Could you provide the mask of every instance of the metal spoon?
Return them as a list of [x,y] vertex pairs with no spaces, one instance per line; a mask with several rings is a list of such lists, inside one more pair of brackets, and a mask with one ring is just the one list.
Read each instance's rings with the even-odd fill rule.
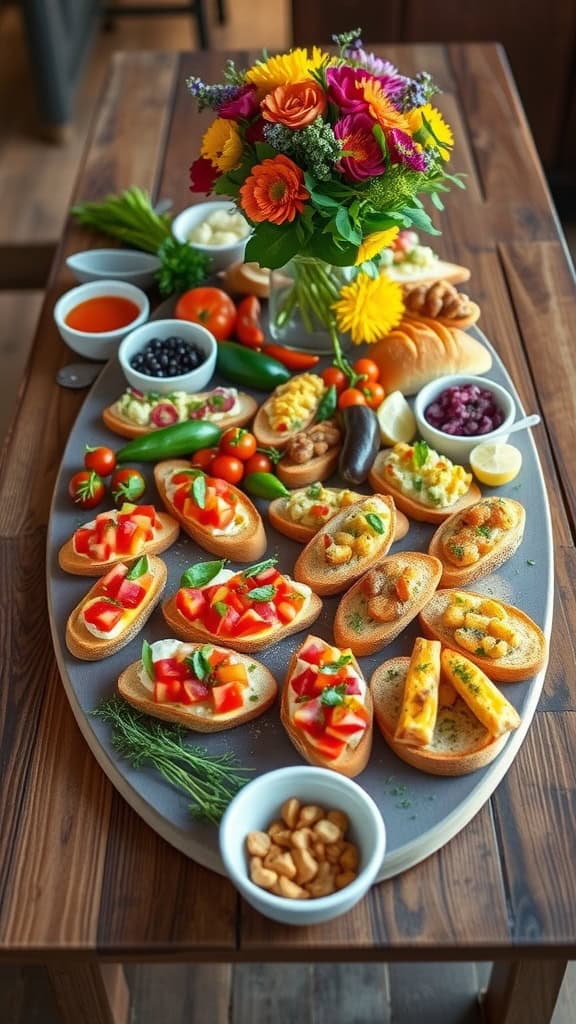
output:
[[532,414],[517,421],[511,426],[507,428],[502,428],[494,433],[491,440],[497,440],[500,435],[509,435],[513,433],[536,425],[541,422],[541,417],[537,414]]

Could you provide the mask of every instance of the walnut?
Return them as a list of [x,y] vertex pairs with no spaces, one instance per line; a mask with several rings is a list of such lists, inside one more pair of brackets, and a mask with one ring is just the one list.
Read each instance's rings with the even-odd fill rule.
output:
[[287,455],[290,460],[298,464],[304,464],[314,457],[314,445],[312,440],[307,436],[306,432],[300,432],[294,436],[287,446]]
[[306,430],[300,432],[294,436],[287,446],[287,458],[296,463],[302,464],[317,456],[323,455],[331,448],[340,443],[341,433],[339,428],[334,421],[329,420],[310,427]]
[[438,281],[428,285],[422,285],[411,289],[405,297],[405,305],[409,311],[430,318],[460,319],[469,315],[472,310],[468,296],[463,293],[459,293],[449,281]]

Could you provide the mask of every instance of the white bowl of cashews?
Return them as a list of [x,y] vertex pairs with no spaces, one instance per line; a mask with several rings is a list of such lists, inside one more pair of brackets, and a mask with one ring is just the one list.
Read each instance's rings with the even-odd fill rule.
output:
[[371,797],[355,782],[331,770],[306,766],[294,766],[280,769],[261,775],[243,788],[230,804],[220,824],[220,851],[228,875],[247,902],[266,917],[289,925],[310,925],[330,920],[350,910],[368,891],[381,867],[386,845],[385,826],[380,812]]

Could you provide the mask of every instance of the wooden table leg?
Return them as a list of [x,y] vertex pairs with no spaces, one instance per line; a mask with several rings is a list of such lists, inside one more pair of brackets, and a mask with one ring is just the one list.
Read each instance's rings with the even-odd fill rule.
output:
[[488,987],[483,1001],[486,1024],[549,1024],[552,1017],[568,961],[554,960],[518,960],[512,961],[496,962],[493,967]]
[[76,962],[68,964],[60,965],[48,964],[47,970],[63,1024],[127,1024],[129,1009],[129,992],[122,965],[118,964],[101,964],[94,962]]

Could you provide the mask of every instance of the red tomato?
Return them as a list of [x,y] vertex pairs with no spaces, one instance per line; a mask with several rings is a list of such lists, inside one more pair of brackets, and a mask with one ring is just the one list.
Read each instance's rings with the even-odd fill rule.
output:
[[210,474],[231,484],[236,484],[240,482],[244,474],[244,465],[239,458],[227,455],[221,454],[216,456],[210,467]]
[[257,445],[256,439],[254,435],[245,429],[238,427],[233,427],[226,430],[222,436],[219,444],[220,450],[223,454],[235,457],[243,462],[247,461],[255,454]]
[[362,375],[367,381],[378,381],[380,371],[378,365],[372,360],[368,358],[360,358],[353,364],[353,368],[356,374]]
[[99,475],[91,470],[85,470],[77,473],[71,478],[68,487],[68,492],[73,501],[82,509],[91,509],[100,504],[105,495],[105,486],[103,481]]
[[377,381],[370,380],[362,389],[366,399],[366,404],[373,409],[377,409],[384,399],[385,395],[385,390]]
[[273,473],[273,467],[271,459],[264,453],[257,452],[248,459],[244,465],[244,472],[247,477],[250,474],[259,472],[268,473]]
[[191,459],[191,463],[192,467],[201,469],[207,471],[209,470],[214,459],[219,453],[219,448],[207,448],[205,449],[201,449],[194,453]]
[[146,487],[145,479],[140,471],[127,467],[118,470],[114,473],[111,483],[111,490],[115,503],[120,505],[124,502],[134,502],[138,501],[145,491]]
[[367,405],[365,396],[362,391],[355,388],[348,388],[342,391],[338,399],[338,405],[339,409],[343,409],[352,405]]
[[348,380],[343,371],[336,367],[332,366],[324,369],[320,375],[326,387],[335,386],[337,391],[339,392],[347,387]]
[[231,298],[223,290],[212,287],[202,287],[188,290],[177,301],[174,314],[175,318],[198,323],[207,328],[217,340],[224,340],[230,337],[233,333],[236,320],[236,308]]
[[111,474],[114,470],[116,466],[116,456],[112,449],[104,446],[96,447],[85,446],[84,464],[86,469],[93,471],[101,477],[105,477]]

